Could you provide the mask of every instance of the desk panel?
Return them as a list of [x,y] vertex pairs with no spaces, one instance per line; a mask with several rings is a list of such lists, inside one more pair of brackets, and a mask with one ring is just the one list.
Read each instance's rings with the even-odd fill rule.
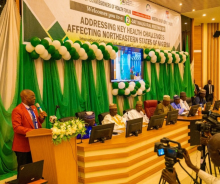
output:
[[159,142],[161,138],[166,137],[176,141],[180,142],[182,147],[189,149],[189,152],[194,151],[194,148],[190,148],[190,144],[188,142],[189,138],[188,134],[190,130],[188,128],[191,122],[187,121],[179,121],[174,125],[170,125],[166,126],[165,123],[161,129],[157,130],[146,131],[146,127],[143,128],[142,133],[137,137],[133,137],[125,138],[125,131],[121,135],[113,136],[111,140],[108,140],[104,143],[100,143],[88,144],[89,140],[83,140],[82,144],[77,145],[77,149],[79,170],[79,183],[108,184],[113,184],[121,183],[132,184],[137,183],[142,180],[158,171],[158,170],[162,170],[165,166],[165,162],[164,157],[158,157],[156,153],[154,153],[154,146],[155,142]]

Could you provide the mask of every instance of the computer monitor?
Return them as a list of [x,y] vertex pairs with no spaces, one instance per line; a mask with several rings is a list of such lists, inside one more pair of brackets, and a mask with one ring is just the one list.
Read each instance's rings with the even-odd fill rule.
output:
[[149,131],[150,130],[154,129],[158,129],[162,127],[163,125],[164,120],[165,116],[164,114],[162,115],[157,115],[151,116],[150,122],[149,122],[147,130]]
[[19,174],[18,179],[6,182],[6,183],[11,184],[25,184],[33,182],[38,180],[42,178],[43,168],[44,160],[40,160],[42,161],[39,161],[23,165],[20,166],[19,170]]
[[176,111],[171,111],[167,113],[166,125],[175,124],[177,122],[178,114],[178,110],[174,110]]
[[134,120],[129,120],[127,121],[126,130],[126,137],[134,136],[138,136],[138,134],[142,133],[143,117],[142,118],[132,119]]
[[189,112],[188,116],[196,116],[194,115],[198,112],[197,111],[200,106],[201,105],[194,105],[192,106],[191,107],[191,108]]
[[212,109],[217,110],[218,110],[220,106],[220,100],[216,101],[215,100],[214,108]]
[[90,139],[89,140],[89,144],[93,143],[100,142],[104,143],[106,139],[107,140],[112,138],[112,135],[115,123],[111,123],[111,124],[102,125],[94,126],[91,131]]
[[207,102],[206,105],[205,109],[203,110],[208,111],[209,111],[211,107],[211,102]]

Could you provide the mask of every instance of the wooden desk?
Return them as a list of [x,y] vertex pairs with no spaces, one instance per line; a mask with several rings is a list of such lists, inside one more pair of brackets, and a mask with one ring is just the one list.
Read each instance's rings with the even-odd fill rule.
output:
[[193,116],[189,116],[191,117],[183,116],[178,116],[178,120],[181,121],[189,121],[202,120],[202,115],[197,115]]
[[146,131],[147,127],[144,127],[142,133],[137,137],[133,137],[125,138],[125,132],[120,135],[115,136],[110,140],[108,140],[104,143],[100,143],[88,144],[88,139],[83,141],[83,143],[77,145],[77,149],[79,170],[79,183],[106,184],[126,184],[134,184],[139,182],[165,167],[165,162],[163,157],[158,157],[154,150],[154,146],[155,142],[159,142],[161,138],[166,137],[181,143],[181,146],[187,149],[191,152],[195,150],[194,148],[190,148],[190,144],[188,142],[189,138],[188,134],[190,130],[188,128],[189,122],[183,121],[179,121],[174,125],[163,125],[162,129],[156,130]]

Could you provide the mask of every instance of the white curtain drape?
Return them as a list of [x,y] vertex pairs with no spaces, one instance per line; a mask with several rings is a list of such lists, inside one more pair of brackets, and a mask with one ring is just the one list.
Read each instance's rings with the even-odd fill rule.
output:
[[14,0],[8,0],[6,4],[5,5],[0,17],[0,93],[3,104],[6,110],[7,110],[10,106],[14,97],[17,75],[17,65],[19,49],[19,44],[20,22],[20,16]]

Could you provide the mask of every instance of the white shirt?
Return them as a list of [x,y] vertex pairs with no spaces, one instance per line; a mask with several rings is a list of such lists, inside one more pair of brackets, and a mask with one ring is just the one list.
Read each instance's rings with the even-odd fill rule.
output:
[[114,128],[114,130],[122,128],[125,128],[126,123],[126,119],[122,117],[119,115],[118,114],[113,117],[109,114],[107,115],[106,115],[102,122],[102,125],[106,124],[115,123]]
[[182,100],[181,98],[180,100],[180,104],[181,108],[184,108],[186,110],[190,110],[189,106],[187,102]]
[[199,170],[198,175],[206,184],[220,184],[220,178],[217,178],[201,170]]
[[128,113],[126,113],[123,115],[123,119],[124,118],[127,120],[131,120],[139,118],[142,118],[143,116],[143,123],[149,123],[149,118],[145,115],[147,114],[145,114],[141,111],[139,112],[135,109],[131,109],[133,110],[128,111]]
[[209,85],[209,94],[212,94],[212,85],[209,84],[208,87]]

